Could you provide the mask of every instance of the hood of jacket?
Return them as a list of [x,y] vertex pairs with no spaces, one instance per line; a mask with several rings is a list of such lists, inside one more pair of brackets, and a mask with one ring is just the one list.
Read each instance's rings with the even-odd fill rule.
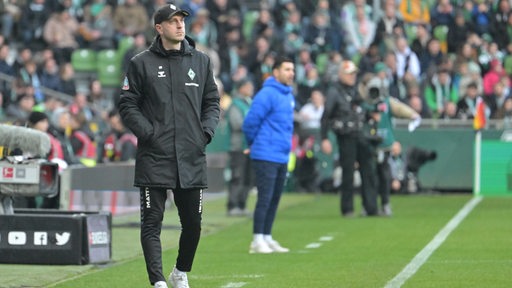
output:
[[276,89],[281,93],[286,94],[291,93],[293,89],[292,87],[284,84],[277,81],[274,76],[271,76],[267,78],[263,84],[263,87],[272,87]]
[[[161,36],[157,35],[154,39],[149,48],[149,50],[157,54],[159,54],[163,56],[167,56],[171,53],[176,53],[176,51],[169,51],[164,48],[161,40]],[[180,43],[182,43],[180,51],[177,53],[182,54],[191,54],[195,48],[196,45],[194,40],[191,38],[185,35],[185,39]]]

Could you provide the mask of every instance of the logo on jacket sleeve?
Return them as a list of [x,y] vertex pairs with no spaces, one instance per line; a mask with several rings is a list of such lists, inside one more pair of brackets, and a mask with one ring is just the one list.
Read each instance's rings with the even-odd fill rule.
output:
[[127,77],[125,75],[123,83],[122,90],[129,90],[129,82]]

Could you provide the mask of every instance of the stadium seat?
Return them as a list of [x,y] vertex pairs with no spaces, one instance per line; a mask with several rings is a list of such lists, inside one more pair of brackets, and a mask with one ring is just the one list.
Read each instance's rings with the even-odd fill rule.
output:
[[254,26],[259,16],[259,12],[257,11],[248,11],[243,17],[243,22],[242,31],[244,38],[248,40],[252,39],[253,34],[252,36]]
[[119,66],[114,63],[113,64],[101,65],[99,65],[98,70],[98,79],[102,85],[102,86],[113,87],[120,87],[121,85],[121,70]]
[[98,69],[104,68],[101,66],[105,66],[114,65],[118,66],[121,64],[120,63],[117,50],[111,49],[106,49],[98,51],[97,56],[97,63]]
[[97,55],[95,51],[90,49],[77,49],[72,52],[71,59],[71,63],[75,71],[84,72],[93,72],[97,69],[96,68]]
[[126,37],[121,38],[118,44],[117,53],[120,60],[122,59],[126,52],[127,51],[134,45],[134,38],[130,36],[126,36]]
[[510,76],[512,76],[512,55],[507,55],[504,60],[504,66],[506,73]]
[[329,61],[329,57],[328,53],[321,53],[316,56],[315,63],[319,74],[323,74],[325,72],[327,65],[327,64]]

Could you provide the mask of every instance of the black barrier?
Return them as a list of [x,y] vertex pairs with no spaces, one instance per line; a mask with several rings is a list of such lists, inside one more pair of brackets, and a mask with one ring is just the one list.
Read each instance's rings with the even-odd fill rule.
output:
[[100,263],[105,263],[111,261],[111,245],[112,241],[111,226],[111,214],[103,212],[91,212],[27,209],[21,209],[10,215],[0,215],[0,263],[19,264],[45,264],[76,265]]

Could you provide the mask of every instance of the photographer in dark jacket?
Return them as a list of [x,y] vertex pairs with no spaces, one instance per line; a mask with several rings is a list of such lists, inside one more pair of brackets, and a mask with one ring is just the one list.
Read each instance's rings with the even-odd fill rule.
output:
[[368,114],[364,107],[356,86],[358,69],[352,61],[342,61],[338,73],[339,80],[331,85],[327,91],[327,100],[321,122],[322,151],[327,154],[332,153],[332,145],[327,137],[330,128],[336,136],[339,152],[340,162],[342,170],[341,197],[341,211],[343,216],[351,217],[354,213],[354,173],[356,160],[359,166],[362,182],[361,192],[364,210],[367,215],[377,215],[376,193],[375,154],[374,147],[364,133],[365,124]]
[[189,287],[186,272],[191,271],[201,232],[202,192],[207,186],[206,145],[211,141],[219,119],[219,93],[215,82],[209,57],[196,49],[193,41],[185,35],[185,18],[190,13],[180,9],[173,4],[167,4],[155,12],[154,18],[155,28],[158,34],[149,48],[133,57],[129,63],[119,103],[119,111],[124,123],[138,138],[138,146],[135,169],[135,186],[140,187],[141,199],[141,242],[144,253],[149,279],[154,287],[167,287],[162,270],[162,261],[160,235],[168,189],[172,189],[182,227],[176,264],[168,279],[173,287]]

